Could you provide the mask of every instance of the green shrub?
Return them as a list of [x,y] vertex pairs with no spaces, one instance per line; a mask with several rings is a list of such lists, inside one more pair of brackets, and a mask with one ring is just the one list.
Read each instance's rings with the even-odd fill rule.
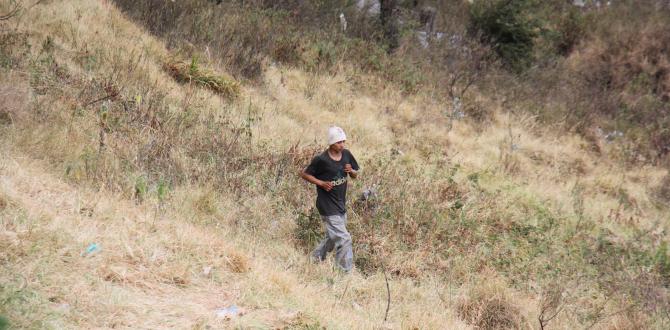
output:
[[0,330],[4,330],[9,328],[9,321],[5,318],[6,317],[0,316]]
[[277,39],[277,40],[272,51],[272,58],[277,61],[284,64],[297,65],[301,60],[301,54],[303,50],[300,39],[297,36],[283,36]]
[[294,233],[295,237],[298,242],[298,244],[307,250],[314,248],[317,243],[321,240],[323,236],[320,217],[316,211],[316,209],[312,209],[310,213],[300,211],[296,219],[296,227]]
[[561,16],[559,20],[556,24],[556,28],[554,42],[554,49],[559,55],[566,56],[570,54],[584,36],[585,28],[585,18],[579,11],[579,10],[573,7],[567,10],[567,13]]
[[134,196],[138,202],[142,201],[146,195],[148,191],[148,186],[147,179],[143,176],[138,176],[135,180],[134,192]]
[[326,69],[331,67],[335,63],[337,56],[337,49],[335,45],[332,41],[317,41],[310,44],[304,54],[302,59],[306,69],[312,71],[318,71],[321,69]]
[[401,88],[405,93],[410,94],[416,93],[419,89],[423,81],[423,77],[420,71],[416,67],[409,65],[399,66],[399,72],[396,79],[399,81]]
[[535,40],[538,35],[539,22],[530,17],[528,11],[533,0],[506,0],[484,1],[480,0],[473,3],[470,11],[472,32],[479,34],[484,42],[490,44],[508,68],[516,72],[520,72],[527,68],[533,61],[533,51]]
[[667,242],[662,242],[658,249],[656,253],[655,260],[656,269],[665,281],[666,283],[670,285],[670,256],[668,253],[668,246]]
[[4,31],[0,35],[0,68],[10,69],[16,67],[25,60],[29,52],[30,48],[28,41],[28,35],[21,33]]

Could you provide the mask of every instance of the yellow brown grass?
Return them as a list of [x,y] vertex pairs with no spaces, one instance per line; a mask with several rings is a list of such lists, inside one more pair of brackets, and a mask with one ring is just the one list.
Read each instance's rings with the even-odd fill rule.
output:
[[230,250],[225,257],[226,263],[228,267],[232,272],[239,273],[244,273],[248,272],[251,268],[250,262],[248,257],[244,254],[234,250]]
[[488,276],[484,275],[481,280],[477,281],[468,289],[466,294],[457,305],[457,310],[460,317],[470,324],[479,329],[518,329],[526,327],[525,321],[519,307],[515,305],[515,300],[509,292],[509,288],[492,274]]
[[192,83],[201,86],[230,99],[238,97],[240,93],[240,85],[233,78],[218,74],[206,69],[202,68],[194,57],[190,63],[181,61],[167,61],[164,65],[164,70],[179,82],[188,84]]
[[25,116],[26,110],[25,108],[28,102],[28,86],[24,84],[25,80],[21,78],[21,74],[2,72],[4,73],[0,73],[0,125],[6,125],[11,124]]
[[[378,328],[386,305],[386,282],[379,265],[388,265],[392,299],[388,328],[468,328],[524,327],[532,321],[534,289],[519,289],[532,282],[528,275],[545,274],[546,264],[561,266],[566,272],[607,275],[606,262],[621,260],[607,247],[630,247],[639,230],[652,228],[667,212],[652,205],[649,189],[666,173],[658,167],[630,169],[607,157],[609,146],[601,156],[585,152],[583,139],[575,135],[543,131],[532,117],[506,113],[499,103],[483,95],[475,97],[492,115],[482,126],[465,119],[448,127],[443,105],[427,95],[407,95],[373,75],[356,78],[371,85],[364,89],[351,84],[360,72],[345,65],[325,75],[271,64],[263,74],[265,85],[249,86],[245,100],[225,100],[204,88],[187,88],[168,78],[163,59],[169,56],[164,44],[139,29],[107,2],[73,1],[63,4],[45,3],[26,14],[18,29],[31,30],[31,44],[40,45],[50,36],[54,46],[49,52],[32,49],[31,57],[53,57],[55,62],[36,68],[32,79],[46,94],[20,100],[34,110],[15,128],[5,127],[0,165],[0,197],[10,202],[0,212],[2,260],[9,260],[10,272],[0,274],[2,283],[12,283],[12,289],[0,292],[5,298],[24,286],[19,274],[30,278],[26,304],[16,299],[0,310],[23,327],[44,328],[30,320],[45,319],[60,328],[131,327],[270,327],[295,324],[336,328]],[[365,208],[352,205],[350,224],[359,264],[366,263],[349,278],[335,272],[332,264],[310,265],[291,239],[296,219],[313,205],[312,192],[294,174],[324,147],[323,132],[330,123],[344,126],[350,137],[348,145],[364,168],[363,175],[350,186],[353,197],[375,183],[380,195]],[[237,320],[217,320],[216,309],[236,303],[251,311]],[[469,281],[473,274],[487,267],[503,267],[516,288],[492,272]],[[666,237],[662,224],[640,244],[647,249]],[[572,310],[587,316],[600,306],[569,302]],[[102,245],[101,253],[82,258],[81,251],[94,241]],[[90,104],[115,85],[120,94],[104,102]],[[585,285],[601,296],[619,294],[601,291],[597,276]],[[557,327],[584,326],[565,317],[554,321]],[[186,82],[191,65],[181,61],[178,67]],[[167,181],[168,194],[158,194],[161,180]],[[28,86],[28,77],[19,74],[17,86]],[[100,77],[113,77],[112,83],[102,85]],[[67,303],[70,312],[53,313]],[[88,51],[100,58],[94,59],[83,60]],[[110,39],[120,46],[109,50]]]

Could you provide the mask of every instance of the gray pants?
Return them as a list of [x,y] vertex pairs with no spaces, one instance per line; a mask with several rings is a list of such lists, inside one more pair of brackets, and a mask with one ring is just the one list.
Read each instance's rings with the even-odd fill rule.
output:
[[347,219],[345,214],[340,215],[321,216],[323,222],[325,226],[326,236],[312,253],[313,258],[316,260],[321,261],[325,260],[327,253],[335,249],[335,257],[339,266],[343,271],[348,272],[352,269],[353,256],[351,235],[347,232],[346,225]]

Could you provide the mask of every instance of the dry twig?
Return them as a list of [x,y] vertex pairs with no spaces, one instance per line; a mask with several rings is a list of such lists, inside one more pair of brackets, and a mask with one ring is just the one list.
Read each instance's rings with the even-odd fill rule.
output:
[[[0,14],[0,21],[3,21],[8,20],[18,15],[20,11],[24,9],[24,8],[21,4],[21,3],[15,0],[11,2],[12,6],[10,10],[5,14]],[[44,0],[39,0],[34,3],[25,9],[27,9],[28,10],[32,8],[42,2]]]
[[384,265],[383,266],[383,262],[381,265],[385,280],[386,284],[387,292],[387,304],[385,313],[384,322],[388,321],[387,320],[388,314],[390,307],[391,298],[390,293],[390,288]]

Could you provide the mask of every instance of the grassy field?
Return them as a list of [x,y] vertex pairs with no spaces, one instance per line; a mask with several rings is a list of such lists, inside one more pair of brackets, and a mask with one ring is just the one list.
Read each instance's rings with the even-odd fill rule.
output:
[[[668,170],[657,163],[632,164],[622,157],[629,145],[619,140],[597,140],[541,122],[532,111],[510,111],[539,103],[506,100],[477,87],[466,98],[487,113],[486,121],[450,116],[432,88],[408,90],[407,81],[368,71],[341,60],[318,70],[308,64],[284,65],[265,57],[254,63],[219,61],[198,44],[174,47],[175,35],[158,37],[120,11],[112,1],[44,1],[0,25],[0,288],[0,315],[8,320],[10,328],[264,328],[321,329],[594,328],[598,329],[667,328],[670,324],[670,255],[668,251]],[[313,207],[314,191],[296,175],[324,145],[326,128],[333,123],[343,127],[349,138],[347,145],[362,165],[361,177],[350,185],[349,226],[353,237],[356,269],[352,275],[340,274],[329,261],[315,266],[306,257],[322,230]],[[229,319],[217,316],[217,310],[236,305],[242,313]],[[375,187],[377,194],[365,203],[356,200],[363,190]],[[0,12],[8,12],[13,2],[1,1]],[[86,252],[94,242],[99,249]],[[552,112],[552,102],[542,111]]]

